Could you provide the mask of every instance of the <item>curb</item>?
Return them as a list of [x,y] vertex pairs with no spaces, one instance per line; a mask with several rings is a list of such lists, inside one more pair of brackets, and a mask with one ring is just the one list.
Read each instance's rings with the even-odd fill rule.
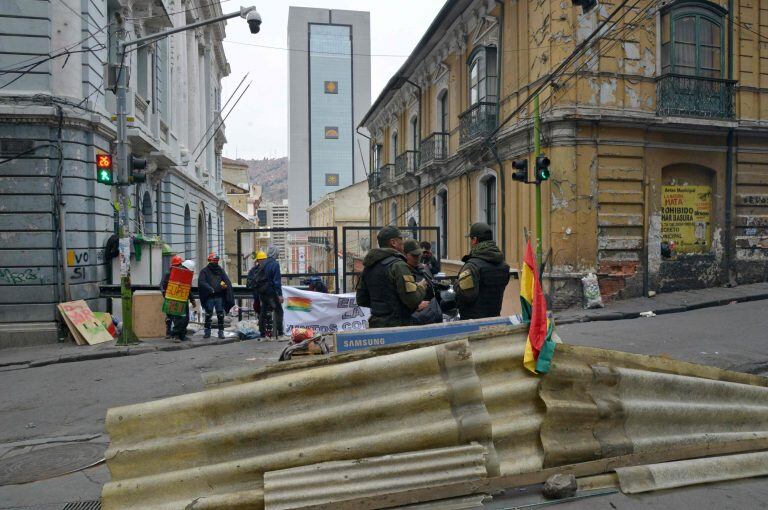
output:
[[198,342],[188,341],[183,343],[157,346],[138,346],[123,348],[116,348],[103,351],[59,356],[26,362],[16,362],[7,364],[6,366],[13,366],[17,369],[42,367],[56,364],[69,363],[119,357],[145,354],[155,352],[169,352],[193,349],[203,347],[229,344],[239,342],[246,342],[255,340],[241,340],[236,337],[231,338],[219,339],[209,342]]
[[[768,292],[762,292],[753,294],[711,299],[689,304],[673,305],[663,305],[658,308],[650,309],[655,315],[663,315],[690,311],[727,305],[734,302],[738,303],[765,300],[768,300]],[[605,311],[579,316],[572,316],[559,319],[555,314],[555,321],[559,325],[594,322],[635,319],[640,317],[640,312],[634,312],[610,311],[603,309]]]

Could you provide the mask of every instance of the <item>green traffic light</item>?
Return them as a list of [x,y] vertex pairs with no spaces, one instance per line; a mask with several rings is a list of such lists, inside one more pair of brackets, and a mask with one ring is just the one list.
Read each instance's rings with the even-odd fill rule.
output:
[[541,169],[539,172],[539,180],[541,181],[545,181],[549,179],[550,175],[550,171],[547,167],[546,169]]
[[97,172],[97,182],[110,185],[112,184],[112,174],[111,170],[106,169],[102,169]]

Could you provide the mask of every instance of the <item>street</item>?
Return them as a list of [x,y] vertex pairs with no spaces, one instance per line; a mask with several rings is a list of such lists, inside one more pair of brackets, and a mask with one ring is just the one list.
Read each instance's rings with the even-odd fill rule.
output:
[[[260,366],[276,360],[283,344],[247,341],[202,348],[52,365],[38,368],[6,369],[0,373],[0,387],[13,389],[0,394],[0,456],[7,452],[9,443],[56,438],[61,441],[74,439],[108,443],[103,424],[107,408],[202,390],[201,373],[247,365]],[[687,361],[727,368],[741,367],[754,373],[768,373],[768,349],[765,345],[768,315],[764,313],[766,301],[754,301],[686,312],[631,320],[571,324],[558,327],[558,333],[565,342],[653,355],[666,355]],[[66,501],[98,499],[102,484],[110,477],[104,464],[77,473],[29,484],[0,487],[0,509],[21,508],[60,509]],[[619,508],[644,508],[665,501],[681,508],[703,508],[702,501],[738,501],[744,509],[745,494],[766,499],[765,480],[720,484],[661,495],[650,493],[637,500],[618,495],[593,498],[568,504],[567,508],[589,508],[599,503],[606,509],[611,501]],[[625,501],[632,501],[633,505],[621,505]],[[725,504],[708,508],[726,508]],[[639,505],[637,501],[646,501],[646,506]],[[679,494],[691,494],[687,499]]]

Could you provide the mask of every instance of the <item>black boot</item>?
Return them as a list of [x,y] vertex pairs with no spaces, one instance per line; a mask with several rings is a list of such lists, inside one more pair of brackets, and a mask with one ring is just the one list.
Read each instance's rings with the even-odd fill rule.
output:
[[218,338],[223,340],[224,336],[224,314],[217,314],[218,328]]
[[211,334],[212,313],[205,312],[204,327],[204,338],[210,338]]

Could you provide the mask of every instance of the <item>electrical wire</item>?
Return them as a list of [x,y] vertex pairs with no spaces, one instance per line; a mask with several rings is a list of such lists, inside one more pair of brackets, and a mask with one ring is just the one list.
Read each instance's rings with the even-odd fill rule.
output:
[[[198,10],[204,7],[207,7],[232,1],[233,0],[219,0],[221,1],[216,1],[190,8],[176,11],[168,12],[167,15],[170,16],[177,14],[189,12],[193,11]],[[152,19],[157,18],[164,17],[165,15],[165,14],[149,16],[139,17],[132,17],[124,18],[127,20],[131,20],[131,21]]]
[[[225,111],[229,103],[238,91],[247,77],[251,73],[246,73],[242,79],[227,100],[223,106],[219,111]],[[196,152],[203,140],[207,137],[210,130],[216,123],[218,119],[213,119],[204,133],[201,137],[192,151],[189,151],[193,154]]]
[[218,132],[224,124],[229,116],[234,110],[253,82],[249,82],[235,103],[224,118],[220,121],[219,126],[215,129],[211,135],[205,143],[197,156],[194,161],[197,162],[202,155],[205,151],[208,145]]
[[[50,60],[51,59],[45,59],[27,67],[24,71],[18,71],[19,75],[12,80],[0,86],[0,90],[8,87],[17,81],[31,73],[36,68],[42,64]],[[74,54],[85,53],[95,51],[104,48],[92,47],[75,51],[71,51],[67,53],[68,57]],[[68,64],[68,58],[62,66],[62,69]]]
[[100,27],[93,22],[89,20],[80,13],[76,11],[71,7],[63,0],[58,0],[60,4],[64,6],[66,8],[84,21],[88,24],[96,28],[96,29],[103,30],[104,27]]

